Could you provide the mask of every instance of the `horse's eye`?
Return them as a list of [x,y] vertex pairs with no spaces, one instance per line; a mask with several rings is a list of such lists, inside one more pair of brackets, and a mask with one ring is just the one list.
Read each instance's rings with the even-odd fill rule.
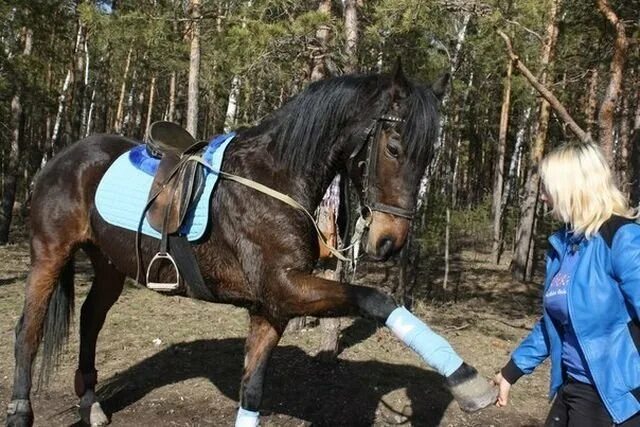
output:
[[399,148],[396,146],[391,144],[387,144],[386,149],[389,155],[394,158],[398,158],[399,154]]

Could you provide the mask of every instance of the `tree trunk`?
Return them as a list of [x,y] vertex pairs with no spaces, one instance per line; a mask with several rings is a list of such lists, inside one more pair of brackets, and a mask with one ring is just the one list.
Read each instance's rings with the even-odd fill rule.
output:
[[631,148],[630,145],[630,118],[629,97],[623,95],[622,104],[619,121],[619,157],[616,162],[616,169],[618,173],[619,182],[625,193],[629,194],[628,181],[630,169],[629,162]]
[[637,207],[640,202],[640,91],[636,90],[636,107],[633,124],[633,130],[630,139],[630,164],[631,168],[630,179],[630,196],[632,205]]
[[133,113],[133,108],[134,96],[136,91],[137,81],[137,68],[134,68],[132,75],[132,81],[127,98],[126,107],[126,113],[122,122],[121,129],[121,133],[125,134],[129,132],[129,125],[131,121],[131,117]]
[[[533,230],[540,178],[537,170],[537,166],[543,155],[547,134],[550,111],[550,105],[546,98],[542,98],[540,104],[537,129],[529,155],[529,175],[525,185],[524,199],[521,205],[520,214],[520,221],[516,235],[516,246],[511,268],[513,277],[517,280],[525,280],[530,250],[532,244]],[[558,34],[558,14],[562,0],[553,0],[551,6],[545,41],[542,47],[542,52],[540,64],[542,71],[539,83],[543,86],[547,84],[549,72],[548,68],[553,58]]]
[[[323,24],[318,27],[316,34],[316,42],[311,51],[311,62],[310,81],[317,81],[326,77],[326,68],[324,60],[327,54],[327,47],[330,36],[330,26]],[[318,9],[319,13],[331,16],[331,0],[321,0]]]
[[[460,169],[460,165],[461,149],[463,137],[461,130],[458,130],[457,135],[456,147],[455,151],[456,155],[454,164],[451,191],[451,204],[452,208],[456,208],[458,201],[458,186],[459,175],[464,175],[459,173]],[[462,106],[466,106],[471,89],[473,87],[474,77],[473,69],[469,75],[469,79],[460,104]],[[461,117],[463,113],[459,110],[457,112],[454,120],[455,128],[459,127]]]
[[448,206],[446,209],[445,238],[445,242],[444,264],[444,274],[442,287],[445,292],[448,286],[448,280],[450,268],[450,227],[451,223],[450,216],[450,209]]
[[611,75],[599,113],[598,119],[599,133],[599,141],[611,166],[614,166],[613,162],[614,122],[614,117],[621,88],[624,68],[628,47],[628,41],[625,32],[624,22],[618,18],[614,11],[609,4],[607,0],[597,0],[598,9],[614,28],[616,33],[613,57],[610,66]]
[[[522,150],[526,129],[529,122],[531,107],[527,107],[524,114],[521,125],[516,135],[516,140],[508,171],[507,177],[502,195],[501,205],[501,209],[504,225],[504,214],[508,203],[511,198],[516,181],[519,176],[519,165],[522,154]],[[500,233],[502,236],[502,231]]]
[[[417,199],[417,208],[419,211],[428,192],[431,180],[429,179],[432,172],[437,170],[442,150],[444,146],[445,129],[447,124],[447,119],[446,108],[448,104],[449,95],[452,84],[449,84],[448,88],[442,100],[440,110],[441,111],[438,134],[434,148],[434,158],[423,175],[420,182]],[[471,13],[466,13],[464,16],[457,33],[457,38],[455,50],[449,68],[449,74],[452,82],[456,71],[458,69],[460,54],[466,38],[467,30],[471,17]]]
[[146,93],[143,87],[140,87],[140,90],[138,90],[137,99],[133,115],[135,118],[132,129],[129,133],[137,138],[141,138],[145,135],[145,130],[141,129],[142,126],[143,110],[145,102],[145,97]]
[[356,0],[343,0],[344,8],[345,24],[345,52],[347,59],[347,63],[344,71],[349,74],[358,72],[357,56],[358,34],[358,26],[357,5]]
[[[228,99],[227,108],[225,116],[224,128],[223,129],[225,133],[231,131],[235,127],[237,119],[238,101],[240,93],[240,87],[242,83],[238,75],[234,75],[232,79],[231,86]],[[247,7],[251,7],[253,0],[247,0]],[[242,28],[246,28],[246,19],[243,18]]]
[[[88,96],[89,81],[90,59],[89,51],[88,46],[88,36],[85,36],[83,49],[84,57],[84,71],[83,88],[81,104],[81,110],[80,129],[79,136],[84,137],[88,133],[87,129],[88,119],[90,100]],[[95,94],[95,91],[92,92]]]
[[597,94],[598,72],[595,68],[591,70],[591,74],[589,84],[589,90],[585,108],[586,125],[586,129],[587,133],[591,134],[593,130],[593,126],[596,122],[595,116],[597,104]]
[[200,25],[199,21],[201,17],[201,0],[190,0],[191,32],[190,66],[189,70],[188,91],[187,124],[186,130],[195,138],[197,138],[198,104],[199,90],[200,50]]
[[[42,159],[41,168],[45,164],[48,159],[49,154],[52,155],[57,144],[59,136],[64,112],[66,107],[69,89],[71,86],[74,75],[74,61],[71,61],[71,64],[67,72],[58,101],[58,107],[49,145],[48,149],[49,153],[44,154]],[[79,24],[73,54],[75,58],[77,52],[82,38],[83,26]]]
[[125,98],[126,90],[127,77],[130,69],[133,47],[130,46],[125,64],[122,83],[120,90],[119,100],[117,106],[116,115],[113,128],[116,133],[121,133],[122,129],[122,125],[124,109],[124,102]]
[[[2,199],[0,207],[0,246],[9,242],[9,232],[13,214],[18,177],[18,169],[20,158],[21,123],[23,118],[23,110],[21,96],[24,89],[19,84],[11,101],[11,138],[8,156],[5,164]],[[31,55],[33,43],[33,33],[31,29],[23,28],[24,40],[24,45],[22,56],[25,57]]]
[[168,121],[172,122],[175,120],[176,100],[176,83],[177,75],[176,71],[172,71],[170,79],[169,96],[169,100]]
[[150,83],[149,96],[148,107],[147,111],[145,128],[144,135],[145,140],[147,139],[150,125],[151,125],[153,113],[153,109],[155,93],[156,79],[156,75],[153,75]]
[[92,124],[92,120],[95,108],[95,104],[96,90],[97,82],[93,85],[92,92],[90,99],[89,107],[86,120],[84,137],[88,137],[91,132]]
[[224,125],[224,132],[226,133],[231,131],[235,127],[236,123],[238,103],[238,99],[240,92],[240,87],[241,83],[240,79],[236,74],[232,79],[230,92],[229,93],[227,108]]
[[494,263],[499,264],[502,243],[501,229],[502,219],[502,197],[504,178],[504,167],[507,135],[509,118],[509,113],[511,93],[511,80],[513,65],[513,61],[508,57],[507,72],[504,82],[504,90],[499,129],[499,134],[494,173],[493,204],[493,239],[492,254]]

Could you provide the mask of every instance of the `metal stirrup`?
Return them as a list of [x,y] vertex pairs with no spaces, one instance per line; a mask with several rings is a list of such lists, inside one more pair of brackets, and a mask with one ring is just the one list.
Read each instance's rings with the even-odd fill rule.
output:
[[[149,264],[147,269],[146,280],[147,287],[153,290],[162,291],[173,291],[179,287],[180,278],[180,274],[176,263],[173,257],[167,252],[158,252],[151,260]],[[172,264],[176,273],[176,278],[175,282],[154,282],[150,281],[150,275],[151,269],[154,263],[164,259],[169,260]]]

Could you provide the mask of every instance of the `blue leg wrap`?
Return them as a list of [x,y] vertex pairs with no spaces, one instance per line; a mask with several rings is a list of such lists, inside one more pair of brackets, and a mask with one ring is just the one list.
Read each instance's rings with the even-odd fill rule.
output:
[[235,427],[257,427],[259,422],[259,412],[250,411],[240,407],[238,410],[237,416],[235,424]]
[[422,321],[415,316],[404,307],[397,307],[389,316],[386,321],[386,324],[397,337],[422,357],[425,362],[439,372],[443,376],[448,377],[462,365],[463,361],[444,338],[438,335],[433,331]]

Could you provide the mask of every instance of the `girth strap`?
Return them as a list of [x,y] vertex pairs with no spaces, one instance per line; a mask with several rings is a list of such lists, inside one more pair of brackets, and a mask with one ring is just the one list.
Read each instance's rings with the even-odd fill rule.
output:
[[187,284],[190,297],[207,301],[213,301],[214,297],[212,293],[206,286],[192,248],[190,243],[185,236],[177,235],[171,235],[168,237],[170,247],[179,271],[182,275],[186,284]]

